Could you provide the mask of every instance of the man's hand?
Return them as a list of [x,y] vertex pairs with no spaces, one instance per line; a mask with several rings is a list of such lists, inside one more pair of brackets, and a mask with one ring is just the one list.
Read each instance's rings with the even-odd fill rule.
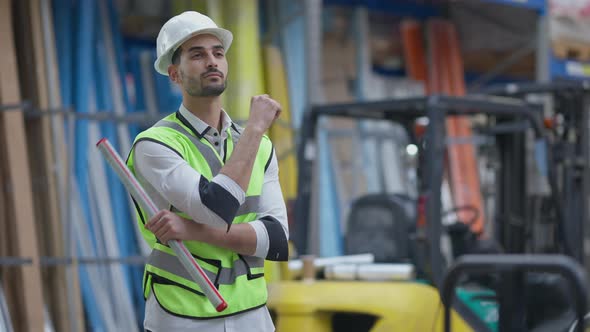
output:
[[170,211],[166,210],[161,210],[152,218],[146,223],[145,227],[153,233],[164,244],[171,240],[192,241],[197,241],[228,249],[244,255],[254,255],[256,248],[256,234],[253,227],[247,223],[239,224],[234,225],[229,231],[199,223],[192,220],[185,219]]
[[162,243],[166,243],[171,240],[196,240],[195,236],[199,234],[199,229],[202,225],[190,220],[185,219],[170,211],[166,210],[162,210],[146,223],[146,228],[152,232]]
[[267,131],[275,120],[278,118],[281,112],[281,105],[276,101],[272,99],[267,95],[262,95],[251,97],[250,116],[248,122],[248,126],[251,126],[255,129],[261,133],[263,133]]

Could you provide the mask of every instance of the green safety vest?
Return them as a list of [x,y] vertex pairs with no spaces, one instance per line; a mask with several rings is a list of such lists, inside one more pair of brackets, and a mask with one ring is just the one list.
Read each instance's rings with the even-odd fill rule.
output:
[[[143,285],[145,299],[152,292],[159,304],[168,312],[178,316],[190,318],[216,318],[231,315],[264,306],[267,300],[267,290],[264,275],[264,259],[252,256],[240,255],[230,250],[195,241],[184,241],[185,245],[228,303],[228,308],[219,314],[202,292],[198,284],[193,281],[170,247],[159,242],[153,234],[143,226],[148,221],[147,214],[136,204],[139,227],[144,238],[153,249],[145,266]],[[225,144],[225,156],[223,160],[210,143],[196,132],[190,125],[179,120],[177,113],[173,113],[138,135],[134,143],[144,140],[154,141],[164,145],[176,152],[192,167],[209,181],[218,173],[225,161],[231,154],[241,131],[234,126],[228,129],[228,138]],[[265,171],[272,154],[272,145],[268,137],[263,136],[256,158],[246,196],[246,202],[242,204],[233,220],[233,224],[249,222],[257,219],[258,204],[262,189]],[[135,175],[133,147],[126,164]],[[171,206],[171,210],[184,217],[191,218]]]

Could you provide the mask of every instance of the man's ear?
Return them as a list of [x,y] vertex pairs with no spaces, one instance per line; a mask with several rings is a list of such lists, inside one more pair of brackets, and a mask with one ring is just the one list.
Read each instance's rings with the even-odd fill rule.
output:
[[175,83],[180,83],[179,79],[179,74],[178,67],[175,65],[172,64],[168,66],[168,74],[171,80]]

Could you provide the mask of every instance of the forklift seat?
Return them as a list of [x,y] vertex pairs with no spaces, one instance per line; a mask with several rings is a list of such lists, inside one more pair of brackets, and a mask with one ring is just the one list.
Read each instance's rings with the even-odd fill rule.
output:
[[412,261],[412,241],[409,237],[415,228],[416,208],[416,201],[408,196],[397,194],[369,194],[356,199],[352,204],[348,218],[347,230],[344,238],[345,254],[351,254],[372,253],[375,257],[375,263],[407,263]]

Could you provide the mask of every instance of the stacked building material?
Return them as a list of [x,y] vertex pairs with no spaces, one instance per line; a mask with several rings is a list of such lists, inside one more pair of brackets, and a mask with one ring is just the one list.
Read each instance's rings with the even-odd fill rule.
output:
[[[40,253],[44,256],[63,257],[67,254],[64,246],[63,225],[60,204],[65,199],[58,194],[63,191],[63,179],[66,172],[65,163],[56,161],[65,155],[65,143],[63,139],[63,117],[56,114],[53,118],[47,115],[49,109],[60,107],[60,99],[55,72],[49,73],[54,70],[55,48],[52,37],[52,20],[47,2],[36,0],[14,2],[15,36],[19,75],[23,99],[28,101],[33,108],[44,114],[26,119],[27,146],[30,161],[37,231],[42,235],[38,237]],[[75,272],[63,265],[46,266],[41,271],[45,299],[55,330],[67,331],[69,327],[68,310],[68,288],[74,293],[79,293],[77,279],[67,276]],[[77,300],[76,310],[81,318],[81,308]]]
[[4,109],[14,107],[14,111],[0,113],[0,166],[2,190],[0,196],[0,210],[3,214],[0,223],[0,256],[8,256],[27,257],[32,259],[32,264],[6,267],[1,268],[0,278],[5,286],[6,298],[15,330],[20,331],[39,331],[43,325],[43,295],[39,264],[38,233],[35,221],[45,215],[35,216],[29,157],[27,153],[27,138],[23,113],[21,88],[18,83],[21,79],[18,72],[13,25],[12,0],[1,0],[0,5],[0,43],[2,47],[0,51],[0,103]]

